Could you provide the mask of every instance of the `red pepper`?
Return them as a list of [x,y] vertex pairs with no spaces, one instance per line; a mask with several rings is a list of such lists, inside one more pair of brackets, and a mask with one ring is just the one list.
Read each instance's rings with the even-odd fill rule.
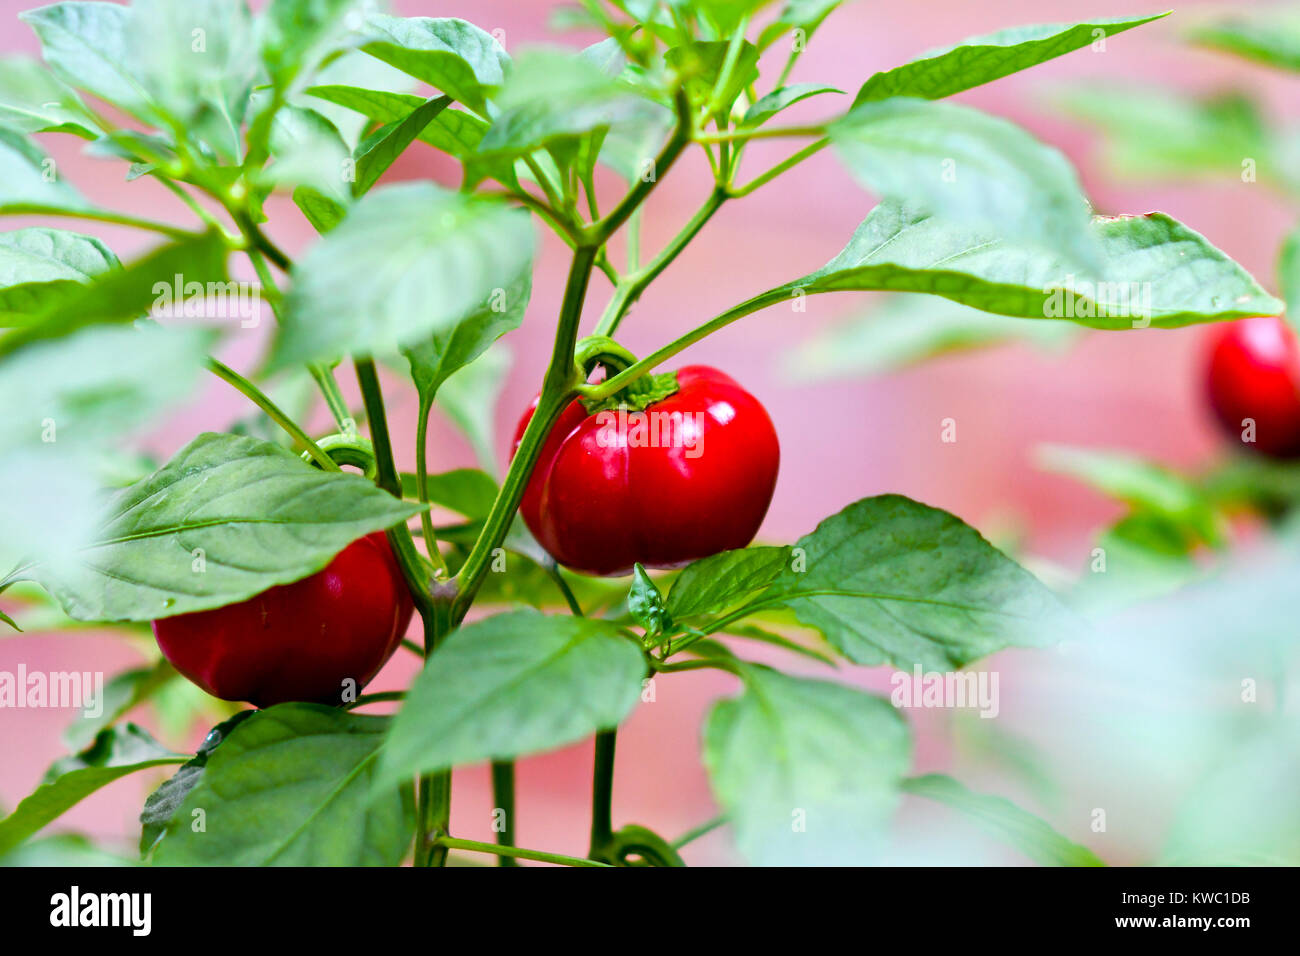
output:
[[351,543],[322,570],[300,581],[274,587],[238,604],[153,621],[153,630],[161,651],[180,673],[214,696],[228,700],[243,700],[264,708],[287,700],[338,704],[344,702],[345,680],[358,693],[379,671],[401,643],[414,608],[399,567],[384,534],[379,531]]
[[[1232,439],[1271,457],[1286,458],[1300,456],[1300,351],[1294,334],[1282,319],[1271,317],[1256,317],[1229,323],[1215,336],[1209,355],[1207,374],[1207,389],[1210,406],[1224,430]],[[1253,421],[1255,442],[1251,443],[1243,440],[1248,418]]]
[[[771,501],[778,471],[779,449],[776,431],[763,405],[724,373],[705,366],[686,366],[676,373],[677,391],[642,408],[609,409],[591,413],[577,400],[563,412],[545,442],[520,506],[525,522],[543,547],[560,563],[575,570],[598,575],[626,575],[637,562],[649,568],[674,568],[721,551],[746,546],[754,537]],[[515,442],[516,449],[536,406],[536,400],[519,422]]]

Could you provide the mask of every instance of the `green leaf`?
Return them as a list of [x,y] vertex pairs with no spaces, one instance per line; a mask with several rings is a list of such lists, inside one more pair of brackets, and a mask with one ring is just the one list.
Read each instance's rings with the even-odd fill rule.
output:
[[1047,350],[1062,351],[1076,340],[1082,330],[1071,323],[1025,322],[971,308],[936,296],[920,294],[890,295],[884,303],[863,314],[832,325],[804,340],[788,357],[786,368],[797,381],[825,381],[831,378],[871,376],[902,369],[952,353],[1025,340]]
[[202,778],[209,757],[236,727],[254,714],[254,710],[242,710],[209,731],[194,757],[183,765],[176,773],[161,784],[145,801],[140,816],[142,827],[139,850],[142,857],[147,856],[163,838],[166,829],[180,807]]
[[49,210],[60,211],[84,211],[93,208],[78,192],[60,178],[55,161],[19,132],[0,126],[0,214],[41,213]]
[[666,64],[685,78],[686,87],[693,100],[700,102],[714,101],[717,105],[717,116],[728,117],[732,106],[739,97],[758,77],[759,49],[747,41],[742,43],[726,88],[719,91],[714,91],[729,53],[730,41],[698,42],[666,50],[664,56]]
[[899,96],[939,99],[1004,77],[1090,45],[1132,28],[1169,15],[1164,13],[1136,18],[1101,18],[1081,23],[1020,26],[965,40],[954,46],[929,53],[916,60],[887,71],[876,73],[860,88],[853,105]]
[[[471,520],[481,520],[487,516],[498,493],[498,483],[485,472],[470,467],[426,476],[426,496],[432,503],[451,509]],[[401,476],[404,498],[418,498],[417,476],[404,472]]]
[[443,189],[428,182],[380,187],[360,200],[341,224],[316,244],[294,269],[294,282],[269,362],[271,367],[280,369],[307,361],[336,359],[348,353],[370,354],[412,345],[434,334],[449,335],[460,322],[481,320],[483,307],[521,282],[530,271],[536,237],[527,214],[500,203]]
[[744,694],[715,704],[704,727],[703,758],[715,796],[727,816],[741,853],[754,865],[861,865],[869,862],[879,846],[881,831],[897,805],[899,784],[910,763],[910,736],[905,722],[885,700],[834,683],[796,678],[763,668],[744,667]]
[[1190,31],[1190,38],[1200,45],[1230,53],[1258,63],[1290,71],[1300,71],[1300,11],[1271,8],[1246,12],[1235,12],[1224,18],[1195,28]]
[[431,122],[440,113],[450,104],[451,99],[445,95],[430,98],[401,120],[383,127],[360,145],[356,152],[356,178],[353,184],[353,195],[360,196],[367,192],[398,157]]
[[1088,849],[1066,838],[1041,819],[1002,797],[974,793],[958,781],[943,774],[927,774],[922,776],[907,778],[902,784],[904,791],[942,803],[972,818],[981,829],[1014,847],[1037,864],[1048,866],[1077,866],[1090,867],[1105,866],[1104,862]]
[[837,661],[833,657],[818,650],[777,633],[748,623],[733,623],[721,628],[717,633],[732,637],[753,640],[783,649],[833,667],[838,667]]
[[32,227],[0,234],[0,328],[26,322],[50,309],[55,302],[102,274],[121,268],[119,260],[99,239],[67,231],[41,227]]
[[62,80],[126,111],[152,125],[159,126],[158,115],[144,82],[132,67],[138,63],[133,41],[133,15],[129,7],[103,2],[63,2],[23,12],[18,16],[35,31],[40,40],[44,60]]
[[1041,143],[1014,123],[956,104],[902,98],[860,105],[829,128],[830,136],[842,160],[863,184],[884,198],[906,202],[945,219],[978,228],[996,237],[1035,244],[1081,265],[1094,266],[1099,258],[1094,237],[1088,229],[1088,207],[1074,169],[1060,152]]
[[815,96],[827,93],[843,94],[843,90],[815,83],[797,83],[777,89],[763,97],[749,107],[739,125],[746,127],[757,127],[794,104]]
[[133,709],[148,700],[165,685],[178,677],[177,670],[163,658],[157,663],[123,672],[115,676],[103,685],[103,690],[97,703],[98,716],[82,714],[64,730],[63,741],[70,749],[76,750],[88,746],[99,732],[115,723]]
[[[352,49],[339,54],[315,72],[313,79],[314,85],[305,89],[292,100],[293,105],[313,107],[333,123],[350,147],[355,148],[371,125],[365,115],[342,104],[326,103],[319,98],[309,101],[307,97],[313,97],[312,90],[318,87],[395,95],[410,94],[417,83],[414,79],[357,49]],[[415,103],[385,120],[379,121],[379,125],[398,120],[426,98],[412,95]]]
[[684,568],[671,588],[667,601],[667,611],[675,621],[699,615],[724,610],[752,592],[768,586],[790,558],[790,547],[751,547],[721,553],[696,561]]
[[326,197],[340,207],[345,207],[352,194],[351,187],[355,178],[355,160],[338,131],[328,119],[311,109],[287,106],[277,112],[271,128],[270,149],[274,162],[258,175],[259,181],[269,187],[305,186]]
[[671,632],[673,627],[672,619],[666,609],[664,599],[657,586],[640,563],[636,563],[634,567],[633,581],[628,594],[627,601],[628,611],[635,622],[643,628],[647,637],[657,637]]
[[76,93],[58,80],[40,64],[26,57],[14,56],[0,60],[0,123],[23,133],[48,132],[63,132],[94,140],[100,135],[96,123]]
[[[336,85],[322,85],[308,88],[305,92],[312,97],[352,110],[381,125],[399,123],[428,101],[416,95]],[[419,131],[416,138],[458,159],[465,160],[474,154],[488,126],[487,122],[467,112],[447,108],[434,116],[433,120]]]
[[311,186],[299,186],[294,189],[292,196],[295,204],[315,230],[322,234],[331,230],[346,216],[347,209],[343,204]]
[[41,786],[22,801],[9,816],[0,821],[0,854],[6,853],[31,836],[93,792],[125,775],[155,766],[183,763],[187,759],[164,748],[145,731],[132,723],[120,728],[110,728],[100,732],[91,746],[73,757],[64,758],[53,765]]
[[816,629],[853,662],[870,666],[889,664],[901,669],[953,670],[1009,646],[1039,646],[1074,634],[1078,627],[1052,592],[953,515],[896,494],[861,499],[825,520],[794,545],[793,560],[755,601],[756,606],[789,606],[802,624]]
[[402,18],[372,13],[366,20],[366,32],[371,39],[362,48],[365,52],[430,85],[480,114],[485,112],[488,89],[502,86],[510,59],[494,37],[466,21],[453,18]]
[[380,779],[385,784],[437,769],[495,759],[504,759],[561,747],[600,729],[617,726],[637,704],[646,667],[639,648],[608,621],[567,616],[545,616],[532,611],[519,611],[490,617],[458,629],[434,654],[411,688],[387,741]]
[[1102,253],[1103,266],[1097,274],[1083,273],[1057,257],[977,229],[957,225],[895,203],[881,203],[863,222],[846,248],[824,268],[785,287],[791,295],[814,292],[887,290],[931,293],[989,312],[1025,318],[1062,318],[1093,328],[1122,329],[1151,326],[1162,328],[1281,312],[1282,304],[1267,294],[1244,270],[1193,230],[1158,212],[1139,217],[1095,218],[1091,228]]
[[1189,480],[1169,469],[1127,453],[1046,444],[1038,450],[1038,463],[1047,470],[1073,477],[1108,495],[1133,507],[1154,512],[1204,542],[1215,544],[1223,542],[1224,530],[1219,527],[1212,502]]
[[91,620],[147,620],[223,606],[319,571],[352,540],[408,519],[420,510],[385,494],[360,475],[322,472],[278,445],[255,438],[205,433],[190,443],[155,474],[113,498],[91,544],[78,553],[20,570],[16,578],[36,581],[56,596],[71,618]]
[[[179,274],[187,284],[227,283],[226,261],[229,250],[220,232],[211,231],[161,246],[123,269],[111,269],[101,274],[93,283],[65,288],[66,294],[50,300],[47,308],[22,327],[0,336],[0,360],[36,342],[58,338],[93,325],[134,321],[162,304],[160,298],[171,301],[170,293]],[[177,308],[184,303],[172,302]]]
[[259,66],[253,36],[253,21],[246,0],[134,0],[130,9],[128,47],[130,68],[149,92],[149,99],[182,124],[190,136],[210,144],[218,155],[234,163],[242,159],[241,129]]
[[333,54],[354,44],[358,37],[353,25],[365,5],[361,0],[270,0],[260,21],[262,58],[273,85],[280,90],[288,90],[298,77],[308,73]]
[[729,35],[738,27],[742,19],[752,16],[774,0],[694,0],[694,7],[710,21],[720,35]]
[[[414,834],[414,809],[410,783],[395,781],[391,787],[376,788],[376,766],[390,722],[388,717],[362,716],[319,705],[289,703],[259,711],[240,723],[208,757],[199,782],[173,813],[155,852],[155,863],[165,866],[217,865],[230,866],[396,866],[403,860]],[[191,823],[193,812],[202,809],[206,826],[197,832]]]
[[133,861],[104,851],[88,838],[79,834],[62,833],[24,844],[0,858],[0,866],[28,868],[33,867],[126,867],[135,865]]
[[136,428],[182,405],[190,396],[202,370],[204,357],[213,335],[199,326],[173,329],[148,327],[91,327],[64,338],[40,340],[0,360],[0,407],[7,411],[0,419],[0,448],[4,448],[4,467],[0,471],[0,519],[5,546],[15,560],[56,560],[89,543],[101,507],[99,469],[102,452]]
[[532,51],[517,61],[504,87],[494,101],[501,110],[479,145],[479,154],[521,155],[599,129],[616,126],[634,128],[642,124],[658,122],[665,112],[665,108],[641,96],[625,83],[608,76],[589,60],[567,52],[541,49]]
[[409,364],[412,377],[423,404],[432,403],[440,388],[454,373],[475,361],[500,337],[520,326],[531,294],[531,275],[525,272],[511,288],[496,290],[479,309],[463,317],[456,325],[444,331],[436,332],[426,340],[401,349]]
[[1261,178],[1290,185],[1300,181],[1286,162],[1274,158],[1280,147],[1255,101],[1240,92],[1221,92],[1199,99],[1182,92],[1132,84],[1100,83],[1075,83],[1051,96],[1053,106],[1098,128],[1106,135],[1107,162],[1122,175],[1165,178],[1241,176],[1246,162],[1251,159]]

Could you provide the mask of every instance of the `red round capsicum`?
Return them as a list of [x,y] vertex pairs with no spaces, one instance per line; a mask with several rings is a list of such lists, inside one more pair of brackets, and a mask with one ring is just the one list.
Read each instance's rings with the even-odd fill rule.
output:
[[288,701],[342,704],[347,685],[359,691],[376,675],[398,647],[414,612],[410,594],[384,534],[378,531],[351,543],[321,571],[292,583],[271,588],[243,602],[153,621],[153,630],[162,653],[180,673],[217,698],[250,702],[261,708]]
[[[1229,323],[1214,336],[1209,354],[1207,373],[1207,390],[1210,406],[1226,435],[1270,457],[1289,458],[1300,456],[1300,352],[1295,335],[1281,318],[1258,316]],[[1246,441],[1252,421],[1254,442]]]
[[[649,391],[622,396],[604,408],[589,409],[578,399],[561,413],[544,444],[520,505],[524,521],[542,546],[560,563],[572,569],[598,575],[627,574],[636,562],[650,568],[674,568],[721,551],[746,546],[754,537],[773,498],[780,451],[775,429],[763,405],[730,377],[717,369],[696,365],[655,377]],[[536,400],[519,421],[515,441],[516,449],[537,404]]]

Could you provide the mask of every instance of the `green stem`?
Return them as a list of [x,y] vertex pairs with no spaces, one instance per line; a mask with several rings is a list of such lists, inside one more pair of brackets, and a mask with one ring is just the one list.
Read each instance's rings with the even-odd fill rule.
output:
[[544,565],[545,570],[552,579],[566,601],[572,615],[582,617],[584,614],[580,604],[556,563],[552,560],[547,560]]
[[[504,815],[503,828],[498,834],[498,846],[514,847],[515,781],[515,764],[513,760],[507,761],[493,761],[491,766],[494,806]],[[514,857],[503,855],[499,857],[499,865],[504,867],[517,865]]]
[[706,109],[706,116],[714,116],[720,125],[729,125],[729,118],[715,115],[723,108],[720,99],[730,84],[744,41],[749,22],[749,16],[743,16],[735,29],[731,38],[723,64]]
[[745,128],[731,130],[726,132],[710,133],[699,132],[695,137],[695,142],[703,144],[753,140],[751,139],[794,137],[824,137],[826,132],[824,125],[809,125],[807,126]]
[[629,368],[596,385],[581,386],[577,391],[583,398],[594,401],[600,401],[623,389],[665,361],[702,339],[735,321],[787,298],[796,286],[786,285],[760,294],[736,306],[666,345]]
[[298,443],[304,449],[309,452],[314,460],[326,471],[340,471],[339,466],[284,412],[266,395],[249,380],[221,362],[211,357],[207,359],[207,367],[215,374],[249,399]]
[[829,139],[823,138],[801,150],[757,177],[742,187],[730,190],[729,194],[730,198],[740,198],[749,194],[810,157],[826,147],[829,143]]
[[581,246],[575,251],[561,308],[552,355],[544,379],[539,402],[527,426],[480,534],[456,577],[456,592],[451,617],[452,626],[458,624],[471,605],[490,564],[492,553],[504,540],[550,428],[576,392],[579,384],[579,375],[573,356],[582,310],[597,252],[594,246]]
[[508,847],[477,841],[448,837],[440,837],[437,842],[442,847],[490,854],[577,867],[604,867],[609,865],[590,859],[573,857],[541,851],[512,847]]
[[599,731],[595,737],[592,809],[589,855],[594,857],[612,838],[612,793],[614,766],[617,738],[617,728]]
[[678,117],[677,124],[671,137],[653,162],[652,176],[648,181],[642,176],[620,203],[603,219],[591,227],[596,245],[603,245],[645,200],[670,169],[690,141],[691,122],[689,102],[684,91],[678,91],[675,100]]
[[729,197],[723,188],[715,188],[708,199],[683,228],[650,263],[636,272],[625,276],[618,286],[593,334],[610,336],[615,332],[626,314],[647,288],[675,259],[694,238]]
[[427,553],[439,575],[443,578],[449,577],[449,570],[444,557],[440,551],[429,505],[427,478],[427,439],[429,420],[432,404],[432,396],[426,397],[421,395],[417,416],[416,455],[417,495],[419,501],[427,507],[419,514]]
[[114,211],[89,208],[61,208],[19,203],[5,207],[4,215],[34,215],[68,217],[131,227],[162,234],[170,238],[182,240],[196,238],[198,235],[186,229],[161,222]]

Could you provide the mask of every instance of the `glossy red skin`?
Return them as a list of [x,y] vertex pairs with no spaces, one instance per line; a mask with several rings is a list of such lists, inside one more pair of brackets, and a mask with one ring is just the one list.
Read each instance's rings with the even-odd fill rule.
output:
[[[636,561],[649,568],[674,568],[721,551],[746,546],[754,537],[770,504],[778,472],[779,446],[774,426],[762,405],[727,375],[707,366],[689,366],[678,370],[679,391],[645,408],[647,413],[703,413],[700,455],[690,458],[686,447],[629,446],[626,433],[608,447],[601,447],[599,431],[618,434],[575,401],[562,413],[544,445],[520,506],[524,520],[538,541],[560,564],[596,576],[628,574]],[[516,449],[536,406],[536,400],[520,420],[515,437]]]
[[[1228,323],[1214,337],[1209,354],[1207,373],[1207,391],[1210,406],[1227,436],[1247,448],[1278,459],[1300,457],[1300,352],[1295,335],[1280,318],[1258,317]],[[1255,420],[1255,443],[1242,442],[1243,418]]]
[[374,677],[397,649],[410,621],[414,607],[399,568],[383,532],[370,534],[348,545],[323,570],[297,582],[277,586],[238,604],[153,621],[153,630],[162,653],[185,677],[216,697],[265,707],[292,700],[340,705],[346,678],[355,680],[357,693]]

